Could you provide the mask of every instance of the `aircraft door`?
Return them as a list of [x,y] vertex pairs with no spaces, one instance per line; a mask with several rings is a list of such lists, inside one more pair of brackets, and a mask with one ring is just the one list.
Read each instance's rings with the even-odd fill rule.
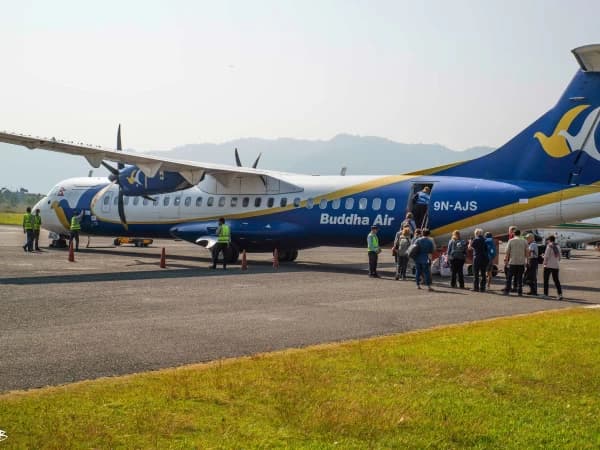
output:
[[429,228],[430,210],[429,206],[431,198],[431,194],[433,187],[433,183],[429,182],[418,182],[412,184],[407,201],[407,212],[412,212],[417,228]]

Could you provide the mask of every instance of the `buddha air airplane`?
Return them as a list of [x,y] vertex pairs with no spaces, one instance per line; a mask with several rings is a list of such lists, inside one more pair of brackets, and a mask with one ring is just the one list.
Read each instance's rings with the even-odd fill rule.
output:
[[595,242],[600,242],[600,217],[592,219],[584,220],[572,223],[568,223],[536,229],[535,233],[542,237],[547,237],[551,235],[555,236],[559,245],[563,248],[570,247],[575,247],[581,244],[585,244]]
[[[572,50],[580,67],[556,105],[507,143],[491,154],[472,160],[400,175],[378,176],[312,176],[241,167],[175,160],[101,148],[79,143],[0,132],[0,141],[33,149],[37,148],[84,156],[94,168],[104,164],[112,173],[109,178],[73,178],[58,183],[35,207],[40,208],[44,228],[60,234],[67,234],[71,217],[81,210],[85,211],[81,226],[85,234],[114,236],[175,237],[206,247],[214,243],[218,217],[225,217],[231,228],[234,260],[242,249],[252,252],[272,251],[277,247],[281,260],[294,260],[301,249],[324,245],[365,247],[371,225],[378,225],[382,245],[392,241],[406,212],[412,210],[414,193],[428,185],[432,190],[426,222],[437,244],[444,245],[455,228],[468,235],[478,226],[495,234],[504,234],[510,225],[531,229],[600,216],[600,154],[597,146],[600,114],[600,45],[589,45]],[[107,165],[106,160],[126,165],[117,168]]]

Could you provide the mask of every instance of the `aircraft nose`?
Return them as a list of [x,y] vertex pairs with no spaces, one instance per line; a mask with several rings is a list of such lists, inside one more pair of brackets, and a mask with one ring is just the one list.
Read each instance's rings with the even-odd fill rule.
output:
[[32,210],[34,213],[38,209],[40,210],[40,214],[42,218],[42,228],[51,231],[61,234],[67,231],[63,225],[59,220],[55,212],[52,207],[52,203],[51,199],[47,196],[46,196],[35,204]]

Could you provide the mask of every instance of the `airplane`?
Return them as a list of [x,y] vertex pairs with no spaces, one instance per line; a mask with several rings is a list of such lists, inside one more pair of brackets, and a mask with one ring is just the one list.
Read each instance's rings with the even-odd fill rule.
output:
[[[103,165],[111,171],[108,179],[100,177],[72,178],[60,182],[34,207],[41,210],[44,229],[67,235],[71,216],[83,209],[82,233],[91,235],[178,238],[208,248],[214,244],[218,217],[225,217],[233,233],[229,260],[236,261],[241,250],[252,252],[271,252],[277,249],[281,261],[295,260],[299,250],[323,245],[365,247],[370,225],[378,225],[381,245],[392,242],[406,212],[412,210],[414,194],[426,186],[431,188],[431,197],[424,223],[438,246],[443,246],[456,228],[466,236],[479,227],[498,235],[504,234],[511,224],[524,230],[600,216],[600,154],[596,145],[600,115],[600,43],[572,49],[580,67],[555,106],[494,152],[476,159],[404,174],[383,176],[315,176],[236,166],[177,160],[103,148],[86,144],[5,132],[0,133],[0,142],[83,156],[95,168]],[[114,169],[107,161],[125,164]]]
[[535,233],[543,238],[553,235],[556,237],[558,245],[562,248],[578,248],[580,244],[584,244],[596,242],[600,242],[600,217],[596,218],[541,228],[534,230]]

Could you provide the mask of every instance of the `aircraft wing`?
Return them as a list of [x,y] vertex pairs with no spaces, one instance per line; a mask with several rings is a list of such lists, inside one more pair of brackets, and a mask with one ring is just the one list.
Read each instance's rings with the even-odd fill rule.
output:
[[199,162],[172,159],[123,151],[114,150],[82,143],[60,140],[53,137],[49,139],[14,133],[0,132],[0,142],[23,146],[32,149],[41,149],[85,157],[92,167],[98,168],[102,161],[111,161],[134,165],[140,168],[145,175],[150,178],[155,176],[159,171],[166,171],[177,172],[191,184],[196,185],[206,173],[218,179],[222,184],[227,185],[234,178],[245,175],[252,175],[260,177],[270,177],[283,180],[286,174],[282,172]]

